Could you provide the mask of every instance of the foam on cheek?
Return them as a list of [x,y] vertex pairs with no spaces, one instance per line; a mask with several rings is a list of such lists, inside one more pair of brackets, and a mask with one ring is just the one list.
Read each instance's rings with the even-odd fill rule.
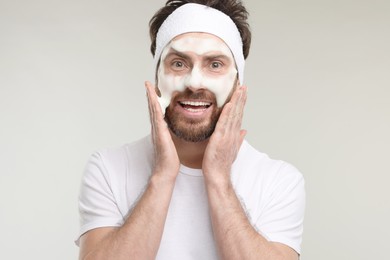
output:
[[[199,88],[205,88],[214,93],[216,97],[217,105],[219,108],[225,103],[233,87],[237,74],[234,64],[234,60],[229,48],[221,41],[219,41],[215,38],[184,37],[173,41],[167,45],[161,55],[160,64],[158,71],[158,82],[161,95],[159,101],[164,114],[165,110],[170,104],[173,92],[177,91],[181,92],[185,90],[186,87]],[[232,60],[227,72],[223,75],[213,76],[209,74],[205,74],[202,70],[201,64],[195,63],[192,69],[188,74],[180,76],[176,76],[165,72],[164,63],[166,57],[170,49],[174,49],[180,52],[193,52],[198,55],[202,55],[217,50]]]
[[165,59],[169,52],[170,48],[170,44],[168,44],[163,51],[161,55],[160,63],[157,74],[158,80],[158,87],[160,91],[161,95],[158,99],[161,107],[162,113],[165,114],[165,110],[169,105],[171,101],[173,92],[176,91],[183,91],[185,88],[184,81],[181,76],[177,76],[169,74],[165,72],[164,63]]
[[191,74],[187,76],[184,82],[184,86],[190,86],[194,88],[205,88],[214,93],[217,103],[217,107],[222,107],[226,101],[233,87],[237,74],[237,70],[233,67],[227,74],[223,76],[217,77],[204,76],[201,72],[198,67],[194,67]]

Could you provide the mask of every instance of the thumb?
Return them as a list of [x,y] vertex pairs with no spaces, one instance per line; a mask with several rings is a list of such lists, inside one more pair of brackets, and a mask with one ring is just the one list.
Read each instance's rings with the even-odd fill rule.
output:
[[240,148],[244,140],[247,133],[247,131],[243,129],[244,130],[240,130],[240,141],[239,139],[240,143],[239,142],[240,146]]

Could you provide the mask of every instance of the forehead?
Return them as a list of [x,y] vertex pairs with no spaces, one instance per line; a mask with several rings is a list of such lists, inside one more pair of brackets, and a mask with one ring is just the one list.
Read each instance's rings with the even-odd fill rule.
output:
[[223,54],[229,57],[233,58],[232,54],[229,48],[223,40],[216,36],[208,33],[194,32],[190,32],[192,33],[187,33],[176,36],[166,47],[166,51],[172,50],[172,49],[178,52],[193,52],[198,55],[202,55],[208,53],[214,53]]

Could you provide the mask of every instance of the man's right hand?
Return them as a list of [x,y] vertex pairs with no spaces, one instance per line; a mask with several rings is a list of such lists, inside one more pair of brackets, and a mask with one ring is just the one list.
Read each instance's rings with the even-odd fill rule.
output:
[[156,89],[154,85],[150,82],[146,80],[145,85],[147,92],[149,110],[151,126],[151,132],[154,149],[155,164],[154,167],[154,174],[162,174],[166,177],[171,177],[175,179],[179,171],[180,163],[178,155],[169,130],[167,124],[164,119],[164,116],[161,109],[155,89]]
[[123,225],[119,227],[105,227],[92,229],[84,234],[80,240],[80,259],[87,260],[96,260],[149,259],[155,259],[159,248],[170,203],[175,183],[176,176],[178,175],[180,164],[178,156],[168,128],[163,116],[154,87],[149,81],[145,83],[148,98],[152,135],[155,157],[155,162],[152,176],[149,180],[149,184],[139,200],[128,216]]

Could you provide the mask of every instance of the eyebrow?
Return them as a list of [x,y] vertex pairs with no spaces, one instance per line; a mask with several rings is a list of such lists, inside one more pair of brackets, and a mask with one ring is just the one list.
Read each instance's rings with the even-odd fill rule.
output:
[[[220,59],[222,59],[230,61],[232,59],[227,56],[228,55],[222,54],[207,54],[207,53],[204,55],[207,60]],[[186,54],[176,50],[173,48],[171,48],[171,49],[167,55],[166,58],[176,55],[177,56],[184,59],[190,59],[190,56]],[[234,58],[233,59],[234,61]]]
[[180,57],[181,58],[185,59],[189,59],[191,58],[187,55],[172,48],[171,49],[168,54],[167,53],[166,59],[171,56],[175,55]]
[[220,54],[215,54],[217,55],[212,54],[208,55],[207,54],[205,55],[206,59],[210,60],[215,59],[222,59],[231,61],[230,60],[232,59],[227,56],[228,55]]

